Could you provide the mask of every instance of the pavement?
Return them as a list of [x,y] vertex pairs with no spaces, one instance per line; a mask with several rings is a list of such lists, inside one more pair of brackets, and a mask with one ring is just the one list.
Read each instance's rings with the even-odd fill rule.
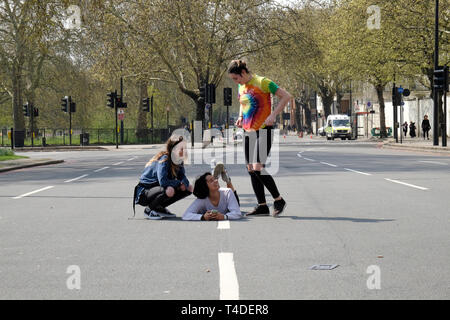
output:
[[[382,143],[382,148],[391,149],[396,149],[412,151],[429,152],[435,153],[450,154],[450,148],[447,143],[446,147],[442,147],[442,139],[439,140],[439,146],[433,145],[433,139],[425,140],[422,138],[410,138],[408,137],[400,139],[396,142],[394,138],[383,139],[359,137],[356,141],[361,142],[377,142]],[[15,149],[15,152],[21,152],[26,153],[31,152],[86,151],[98,150],[107,151],[121,151],[149,149],[158,149],[162,147],[162,144],[150,144],[148,145],[121,145],[117,149],[115,145],[99,146],[60,146],[54,147],[50,146],[44,147],[28,147]],[[46,158],[28,158],[26,159],[18,159],[14,160],[0,161],[0,172],[10,171],[19,169],[61,163],[65,161]],[[323,137],[317,136],[305,135],[300,141],[312,141],[323,140],[325,141]],[[213,145],[204,145],[200,148],[212,148],[223,147],[223,143],[216,143]],[[281,137],[279,142],[284,143]],[[290,133],[289,136],[294,135]]]

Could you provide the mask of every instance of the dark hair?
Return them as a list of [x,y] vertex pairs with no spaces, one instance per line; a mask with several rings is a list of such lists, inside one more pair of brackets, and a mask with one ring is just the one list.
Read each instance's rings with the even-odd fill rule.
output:
[[193,193],[196,197],[200,199],[204,199],[209,196],[209,189],[207,184],[206,177],[212,173],[208,172],[207,172],[202,175],[198,177],[195,181]]
[[244,70],[248,73],[250,73],[250,72],[245,61],[241,60],[232,60],[229,65],[228,68],[228,73],[236,74],[241,75],[243,70]]

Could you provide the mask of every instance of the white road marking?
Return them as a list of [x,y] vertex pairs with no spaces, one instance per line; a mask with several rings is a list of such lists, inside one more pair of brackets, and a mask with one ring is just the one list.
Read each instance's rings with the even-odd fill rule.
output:
[[302,155],[299,153],[296,155],[300,158],[302,158]]
[[345,170],[353,172],[360,174],[361,174],[365,175],[370,176],[371,174],[355,170],[350,169],[348,168],[344,168]]
[[131,161],[136,159],[138,157],[132,157],[132,158],[125,160],[127,161]]
[[319,162],[322,164],[334,167],[337,167],[337,165],[332,164],[325,162]]
[[428,188],[418,186],[411,184],[410,184],[396,180],[385,178],[385,180],[396,183],[400,184],[414,188],[416,188],[422,190],[428,190]]
[[107,169],[110,167],[104,167],[99,169],[98,169],[93,172],[99,172]]
[[316,160],[312,159],[309,158],[304,157],[302,158],[308,161],[314,161]]
[[217,229],[230,229],[230,221],[228,220],[224,220],[222,221],[218,221],[218,224]]
[[428,163],[442,165],[449,165],[446,163],[434,161],[418,161],[424,163]]
[[29,196],[30,195],[43,191],[53,188],[55,186],[49,186],[33,191],[24,194],[13,198],[14,199],[18,199]]
[[83,178],[89,175],[87,174],[83,175],[69,180],[63,181],[66,183],[72,182]]
[[222,252],[218,254],[218,258],[220,277],[220,300],[239,300],[239,286],[235,269],[234,262],[233,253]]
[[124,163],[124,161],[116,163],[112,164],[115,166],[120,165]]

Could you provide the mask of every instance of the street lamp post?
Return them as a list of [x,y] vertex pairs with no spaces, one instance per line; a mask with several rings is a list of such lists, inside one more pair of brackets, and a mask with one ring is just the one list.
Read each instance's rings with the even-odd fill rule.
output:
[[[439,90],[433,87],[433,99],[434,103],[433,112],[433,145],[439,145]],[[439,67],[439,37],[438,33],[439,23],[439,0],[435,0],[435,41],[434,64],[434,70],[437,70]]]

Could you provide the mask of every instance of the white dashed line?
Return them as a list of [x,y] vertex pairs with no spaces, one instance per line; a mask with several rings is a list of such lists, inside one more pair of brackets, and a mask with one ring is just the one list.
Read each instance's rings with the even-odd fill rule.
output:
[[414,188],[422,190],[428,190],[428,188],[418,186],[411,184],[410,184],[396,180],[385,178],[385,180],[399,184],[400,184]]
[[316,160],[312,159],[309,158],[304,157],[302,158],[308,161],[314,161]]
[[124,161],[116,163],[112,164],[115,166],[120,165],[124,163]]
[[27,193],[24,194],[13,198],[14,199],[18,199],[29,196],[30,195],[43,191],[53,188],[55,186],[48,186],[43,188]]
[[427,163],[433,164],[444,165],[449,165],[446,163],[434,161],[420,161],[418,162]]
[[226,220],[222,220],[224,221],[218,221],[217,229],[230,229],[230,221]]
[[344,168],[345,170],[350,171],[356,173],[365,175],[370,176],[371,174],[355,170],[347,168]]
[[333,167],[337,167],[337,165],[332,164],[325,162],[319,162],[322,164],[327,165]]
[[87,174],[83,175],[69,180],[64,181],[64,183],[67,183],[75,181],[83,178],[89,175]]
[[220,300],[239,300],[239,286],[235,268],[234,263],[233,253],[222,252],[218,254],[218,258],[220,277]]
[[93,172],[100,172],[109,168],[110,167],[104,167],[99,169],[98,169]]

